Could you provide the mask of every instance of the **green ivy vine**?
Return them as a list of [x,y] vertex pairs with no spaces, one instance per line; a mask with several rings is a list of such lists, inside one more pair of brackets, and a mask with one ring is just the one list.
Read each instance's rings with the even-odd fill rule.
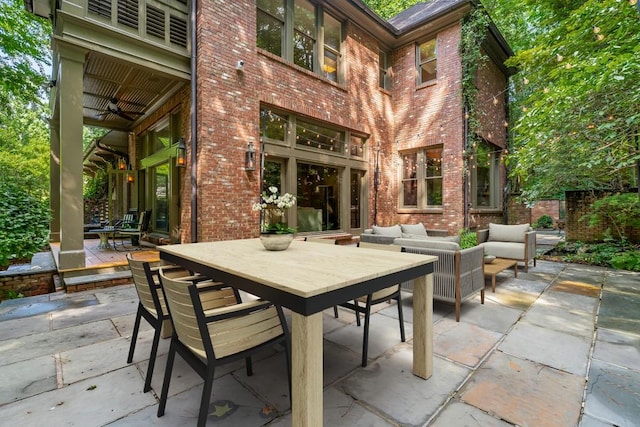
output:
[[490,17],[479,2],[464,19],[462,24],[459,50],[462,64],[462,95],[465,108],[465,118],[467,122],[467,138],[464,156],[465,164],[465,174],[468,169],[468,161],[474,154],[479,141],[480,121],[480,113],[477,107],[478,89],[476,83],[479,66],[488,60],[487,56],[482,52],[481,47],[487,36],[487,29],[490,23]]

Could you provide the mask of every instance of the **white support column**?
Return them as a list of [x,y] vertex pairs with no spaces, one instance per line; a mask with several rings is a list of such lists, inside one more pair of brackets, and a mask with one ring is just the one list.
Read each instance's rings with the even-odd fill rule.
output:
[[86,51],[67,47],[60,49],[59,71],[57,81],[59,94],[60,140],[60,233],[61,241],[59,259],[59,270],[85,267],[85,253],[83,243],[84,236],[83,231],[84,218],[83,211],[83,184],[82,180],[83,164],[83,72]]
[[50,207],[51,211],[50,230],[50,242],[60,242],[60,155],[60,127],[58,121],[50,120]]

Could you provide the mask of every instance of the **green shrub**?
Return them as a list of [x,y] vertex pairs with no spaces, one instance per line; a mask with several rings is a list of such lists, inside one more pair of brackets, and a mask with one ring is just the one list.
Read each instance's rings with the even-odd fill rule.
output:
[[0,180],[0,266],[7,266],[12,259],[27,259],[31,257],[48,243],[50,214],[47,201],[37,197],[26,191],[18,184],[9,180]]
[[602,243],[568,242],[562,242],[558,244],[554,251],[555,255],[560,255],[562,261],[567,262],[596,265],[631,271],[640,271],[640,246],[618,241],[611,241]]
[[620,193],[597,200],[591,205],[589,213],[580,218],[581,222],[586,221],[590,228],[604,223],[611,224],[607,230],[609,235],[616,239],[624,242],[627,238],[627,229],[635,227],[640,227],[640,202],[637,193]]
[[545,215],[540,216],[536,222],[535,227],[536,228],[552,228],[553,226],[553,218],[550,216],[545,214]]
[[472,247],[477,246],[477,236],[475,232],[467,229],[463,229],[458,232],[460,239],[460,245],[461,249],[466,249]]

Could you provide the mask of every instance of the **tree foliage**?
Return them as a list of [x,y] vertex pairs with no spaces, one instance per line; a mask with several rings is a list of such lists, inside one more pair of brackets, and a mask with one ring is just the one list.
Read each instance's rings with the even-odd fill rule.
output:
[[16,112],[23,105],[27,103],[41,103],[44,96],[44,87],[47,80],[47,71],[50,65],[49,39],[51,32],[51,26],[49,22],[26,11],[22,0],[0,0],[0,54],[0,109]]
[[423,2],[423,0],[362,0],[380,16],[385,19],[389,19],[394,16],[403,11],[419,3]]
[[[507,64],[519,67],[519,73],[512,82],[514,89],[511,114],[512,153],[507,162],[513,178],[518,180],[524,199],[531,201],[547,196],[561,195],[567,189],[606,189],[616,191],[635,183],[633,167],[640,158],[638,150],[638,131],[640,120],[640,22],[634,0],[564,0],[524,1],[525,12],[518,19],[519,9],[509,13],[513,0],[491,0],[494,14],[504,22],[513,16],[516,28],[533,28],[531,41],[527,42],[521,36],[515,36],[516,44],[523,47]],[[504,33],[513,34],[508,25]],[[519,22],[523,15],[529,22]]]

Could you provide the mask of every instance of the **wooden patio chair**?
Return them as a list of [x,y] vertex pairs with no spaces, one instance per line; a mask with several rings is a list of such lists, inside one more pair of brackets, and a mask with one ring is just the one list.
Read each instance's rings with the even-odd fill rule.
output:
[[174,329],[172,335],[158,411],[158,418],[164,415],[175,355],[179,353],[204,381],[197,426],[205,426],[213,385],[215,369],[219,365],[245,358],[247,375],[252,375],[251,355],[267,347],[284,344],[289,384],[289,393],[291,397],[290,338],[282,309],[267,301],[260,300],[238,304],[237,292],[224,284],[210,281],[192,284],[189,280],[171,279],[161,268],[160,277],[163,291]]
[[125,244],[124,242],[126,238],[132,239],[132,245],[140,247],[139,242],[143,235],[148,231],[150,221],[151,213],[150,209],[142,212],[139,218],[138,224],[136,228],[119,228],[114,236],[114,249],[117,248],[115,238],[121,238],[121,244],[124,248]]
[[[160,290],[160,283],[157,273],[159,267],[152,267],[149,262],[133,259],[130,252],[127,257],[135,288],[139,298],[139,302],[135,320],[127,362],[132,362],[138,335],[141,318],[145,319],[154,329],[154,334],[143,391],[146,392],[150,390],[153,371],[162,327],[165,326],[165,336],[172,333],[171,323],[162,292]],[[179,267],[165,266],[165,273],[174,277],[190,276],[190,272]]]
[[[400,284],[398,284],[355,299],[353,303],[349,302],[340,304],[340,306],[354,310],[356,315],[356,320],[357,326],[361,326],[360,317],[360,313],[364,313],[364,330],[362,354],[362,366],[366,368],[368,361],[368,351],[369,331],[371,308],[374,305],[394,299],[397,301],[399,323],[401,338],[401,343],[406,341],[402,308],[401,289]],[[358,247],[385,250],[397,252],[402,252],[401,246],[359,242]],[[365,306],[360,306],[361,302]]]

